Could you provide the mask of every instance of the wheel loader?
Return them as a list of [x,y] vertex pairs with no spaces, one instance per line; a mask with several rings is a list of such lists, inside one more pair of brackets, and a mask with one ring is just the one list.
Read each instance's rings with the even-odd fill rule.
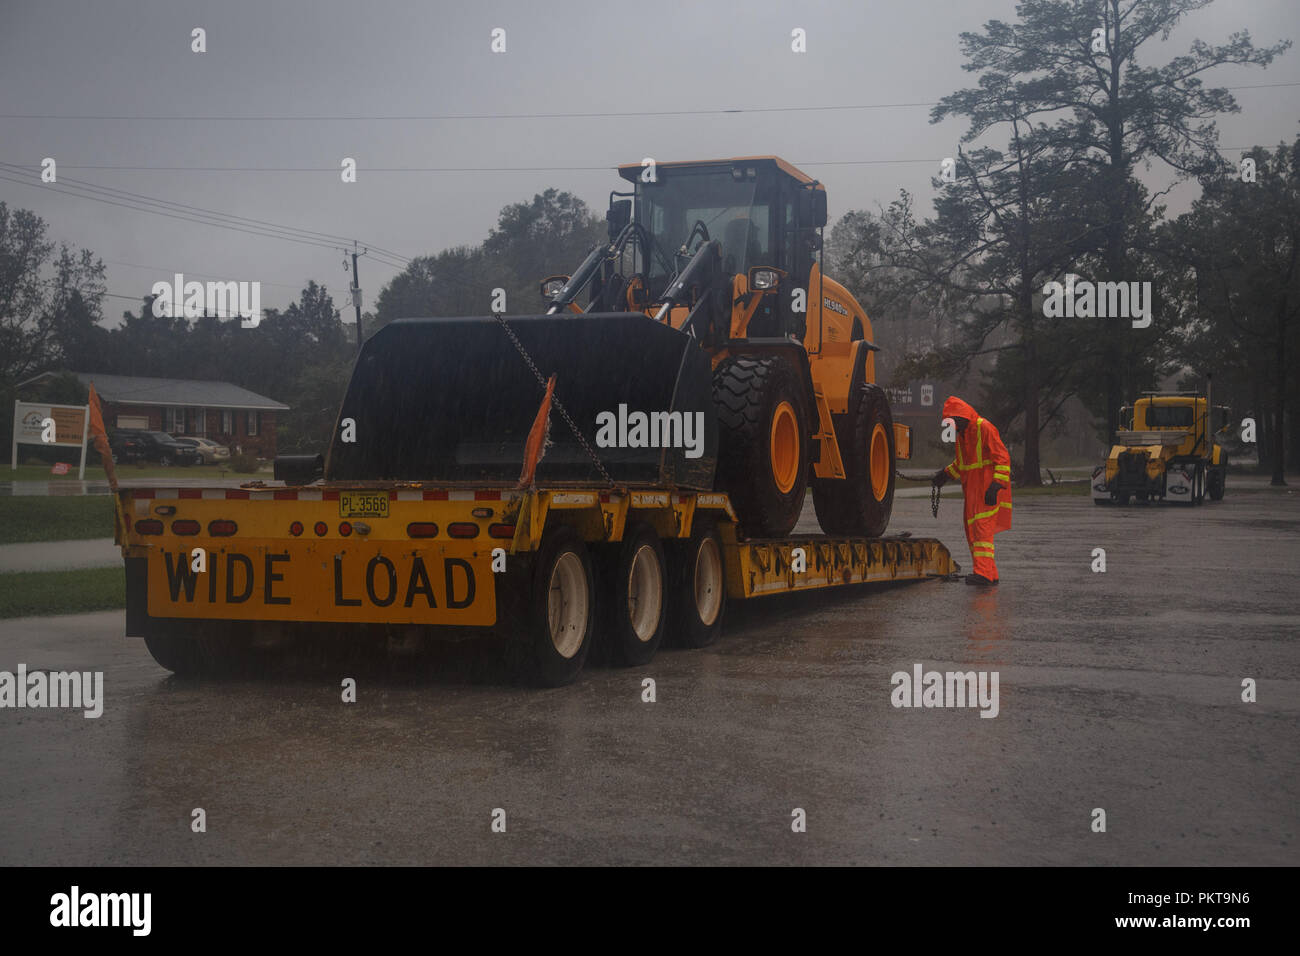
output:
[[[398,320],[365,342],[339,420],[351,418],[365,442],[334,441],[325,464],[326,480],[378,479],[507,484],[516,477],[548,380],[553,376],[554,407],[546,449],[533,474],[538,485],[658,487],[727,492],[747,538],[778,538],[795,527],[810,486],[818,520],[827,534],[880,537],[890,521],[897,459],[909,457],[911,432],[893,422],[886,394],[876,382],[871,322],[855,297],[821,270],[827,195],[822,184],[776,156],[630,164],[618,168],[627,188],[610,192],[608,235],[571,274],[543,279],[544,315]],[[615,443],[598,434],[597,421],[632,421],[638,413],[651,423],[652,436],[621,426]],[[673,441],[672,424],[699,415],[703,433],[690,450]]]
[[1093,470],[1092,494],[1095,505],[1171,500],[1194,505],[1202,503],[1206,495],[1217,501],[1224,497],[1228,460],[1222,441],[1227,439],[1230,411],[1224,406],[1211,406],[1209,392],[1190,391],[1186,392],[1150,392],[1120,410],[1120,421],[1125,427],[1118,431],[1106,463]]

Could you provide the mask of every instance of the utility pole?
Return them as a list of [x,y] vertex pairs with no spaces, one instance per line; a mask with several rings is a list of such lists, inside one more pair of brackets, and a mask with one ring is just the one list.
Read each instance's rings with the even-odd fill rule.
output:
[[361,308],[361,289],[359,285],[358,270],[358,257],[368,252],[368,247],[359,253],[357,249],[357,243],[354,239],[351,255],[352,265],[352,285],[350,289],[355,312],[357,348],[359,353],[363,342]]

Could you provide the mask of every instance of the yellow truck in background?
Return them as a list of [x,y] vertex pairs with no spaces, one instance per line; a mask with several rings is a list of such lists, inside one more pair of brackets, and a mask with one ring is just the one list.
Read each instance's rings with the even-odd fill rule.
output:
[[1105,464],[1095,468],[1092,477],[1093,503],[1127,505],[1131,501],[1172,500],[1194,505],[1202,503],[1206,495],[1216,502],[1224,497],[1228,456],[1217,438],[1226,432],[1231,412],[1225,406],[1212,407],[1208,392],[1150,392],[1120,411],[1120,427]]

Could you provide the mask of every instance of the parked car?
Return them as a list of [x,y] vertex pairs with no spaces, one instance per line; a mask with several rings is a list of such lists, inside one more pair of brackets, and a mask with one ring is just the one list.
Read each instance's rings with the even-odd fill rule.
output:
[[149,462],[164,465],[178,464],[185,466],[202,462],[202,458],[197,448],[180,442],[165,433],[132,429],[118,429],[110,434],[110,447],[115,462]]
[[231,453],[229,448],[216,442],[206,438],[186,436],[176,436],[176,441],[196,448],[199,453],[201,462],[209,465],[227,462],[229,460]]

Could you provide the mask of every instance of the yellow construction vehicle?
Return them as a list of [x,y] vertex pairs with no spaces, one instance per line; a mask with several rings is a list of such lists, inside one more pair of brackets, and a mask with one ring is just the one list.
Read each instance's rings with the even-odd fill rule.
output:
[[[632,331],[629,312],[690,336],[709,360],[718,445],[714,488],[727,491],[749,535],[774,537],[787,534],[798,520],[809,484],[819,522],[826,533],[880,536],[888,525],[894,491],[895,459],[910,457],[910,431],[893,423],[887,396],[875,382],[873,328],[863,308],[843,286],[823,274],[819,257],[827,214],[825,187],[792,165],[772,155],[718,160],[629,164],[619,168],[633,191],[611,193],[608,243],[595,248],[573,276],[552,276],[541,284],[552,316],[574,313],[609,316],[623,338]],[[570,339],[588,363],[610,364],[621,373],[627,368],[574,336]],[[683,382],[670,354],[666,365],[644,369],[653,380]],[[568,386],[591,393],[584,370]],[[560,370],[556,395],[564,395],[566,373]]]
[[1150,392],[1120,411],[1121,427],[1105,464],[1094,469],[1092,480],[1093,503],[1127,505],[1132,498],[1140,502],[1168,499],[1194,505],[1202,503],[1207,493],[1212,500],[1222,500],[1226,485],[1227,455],[1218,438],[1226,435],[1230,413],[1225,406],[1212,407],[1208,392]]

